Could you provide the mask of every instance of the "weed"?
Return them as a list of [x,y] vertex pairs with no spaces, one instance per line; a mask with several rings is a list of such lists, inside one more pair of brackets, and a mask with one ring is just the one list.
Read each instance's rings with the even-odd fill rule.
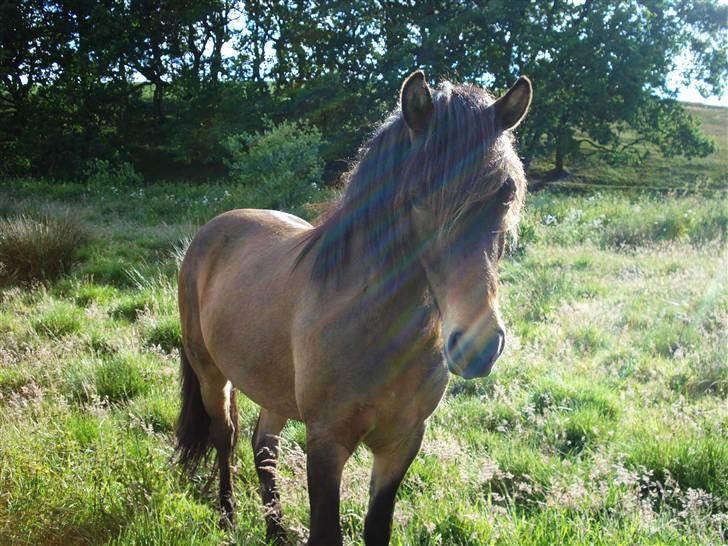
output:
[[171,352],[177,349],[181,348],[181,330],[179,318],[175,317],[165,317],[157,321],[148,333],[146,340],[149,346],[158,346],[164,351]]
[[107,399],[111,402],[115,402],[127,400],[144,393],[148,392],[150,387],[148,374],[143,363],[133,355],[122,355],[103,360],[95,372],[95,385],[97,395],[103,399]]

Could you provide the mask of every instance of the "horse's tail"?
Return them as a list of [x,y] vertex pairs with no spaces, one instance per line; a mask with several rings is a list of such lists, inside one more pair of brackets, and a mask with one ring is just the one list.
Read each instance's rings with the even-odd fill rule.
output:
[[180,348],[181,360],[181,393],[182,403],[176,429],[177,442],[176,451],[178,462],[191,473],[195,471],[201,462],[206,460],[212,444],[209,432],[211,420],[203,404],[199,380],[191,366],[183,348]]

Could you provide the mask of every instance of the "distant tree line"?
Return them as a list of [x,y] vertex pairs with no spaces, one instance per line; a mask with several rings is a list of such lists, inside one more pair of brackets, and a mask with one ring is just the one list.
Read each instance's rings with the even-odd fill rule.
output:
[[[93,160],[130,163],[147,176],[209,177],[226,173],[226,142],[234,134],[251,134],[284,121],[316,126],[323,137],[322,157],[330,169],[351,155],[372,127],[393,106],[402,77],[414,68],[423,68],[430,78],[480,83],[498,92],[525,73],[534,81],[536,99],[527,122],[519,131],[520,149],[527,163],[536,157],[548,158],[557,172],[584,145],[614,158],[628,155],[631,143],[652,142],[665,154],[705,155],[713,146],[669,93],[668,75],[681,57],[693,59],[682,72],[686,81],[697,82],[706,94],[721,94],[728,74],[726,22],[728,7],[715,0],[544,0],[375,0],[327,1],[215,0],[0,0],[0,171],[6,174],[31,174],[61,177],[82,175]],[[617,136],[626,132],[634,137],[627,144]]]

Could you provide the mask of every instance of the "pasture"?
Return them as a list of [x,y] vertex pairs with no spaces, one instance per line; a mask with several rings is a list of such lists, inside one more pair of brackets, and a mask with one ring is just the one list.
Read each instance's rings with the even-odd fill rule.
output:
[[[501,302],[510,340],[490,377],[469,382],[452,376],[445,398],[430,420],[423,446],[400,489],[392,543],[401,545],[560,544],[720,544],[728,541],[728,372],[726,349],[728,282],[725,119],[715,123],[713,110],[707,127],[719,140],[717,153],[701,161],[661,160],[664,178],[629,167],[607,173],[606,181],[652,182],[675,191],[616,191],[608,187],[587,192],[553,188],[528,196],[518,247],[501,263]],[[213,214],[247,204],[249,196],[236,184],[159,183],[141,187],[113,181],[51,183],[38,179],[0,181],[0,217],[45,215],[80,227],[77,263],[66,276],[31,286],[6,285],[0,292],[0,544],[261,544],[265,532],[249,438],[258,408],[239,395],[241,437],[236,456],[237,530],[227,535],[217,527],[216,487],[204,470],[191,482],[170,462],[178,403],[178,326],[175,275],[186,240]],[[303,426],[289,423],[283,433],[280,479],[287,531],[294,542],[306,539],[308,517]],[[342,496],[342,523],[348,545],[357,543],[362,532],[371,456],[360,448],[345,469]],[[297,212],[313,216],[315,207],[302,207]]]

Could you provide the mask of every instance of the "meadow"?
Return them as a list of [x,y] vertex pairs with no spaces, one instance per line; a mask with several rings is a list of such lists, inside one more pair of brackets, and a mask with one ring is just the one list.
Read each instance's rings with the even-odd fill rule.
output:
[[[392,545],[721,544],[728,542],[728,370],[726,347],[728,320],[728,232],[726,114],[721,121],[705,127],[719,139],[717,154],[699,161],[652,159],[649,181],[639,166],[623,167],[617,174],[636,188],[627,192],[609,187],[616,175],[605,167],[589,191],[556,187],[529,195],[517,245],[501,265],[501,301],[510,339],[490,377],[469,382],[453,377],[443,401],[430,420],[424,444],[400,490]],[[132,185],[122,178],[64,183],[28,179],[0,180],[0,218],[46,218],[77,231],[72,265],[61,277],[29,285],[7,282],[0,290],[0,544],[263,544],[264,528],[249,437],[258,414],[255,405],[238,395],[242,433],[236,456],[237,531],[226,533],[217,528],[216,487],[205,470],[190,480],[172,463],[174,426],[178,408],[178,348],[180,335],[176,306],[176,270],[187,241],[214,214],[255,201],[246,188],[230,183]],[[305,540],[308,515],[304,426],[293,422],[283,431],[281,481],[286,526],[294,543]],[[348,545],[361,542],[371,456],[360,448],[345,469],[341,518]],[[314,216],[316,207],[298,207],[298,213]]]

